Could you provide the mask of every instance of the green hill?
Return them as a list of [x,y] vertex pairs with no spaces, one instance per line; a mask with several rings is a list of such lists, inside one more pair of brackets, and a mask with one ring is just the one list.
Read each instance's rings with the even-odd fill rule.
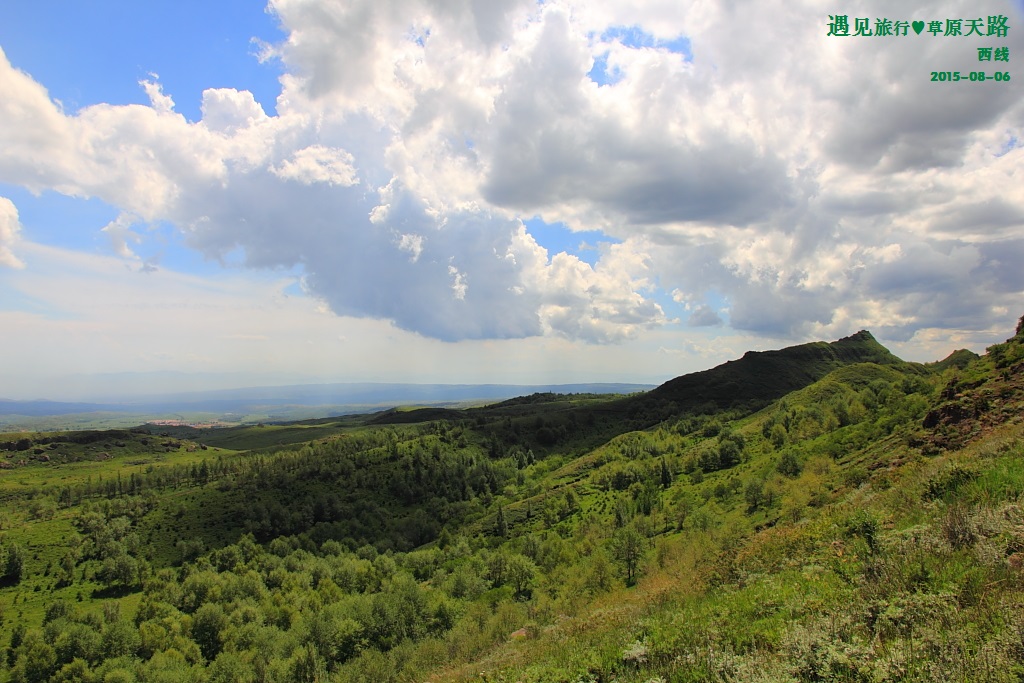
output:
[[670,381],[650,392],[650,397],[675,403],[682,412],[724,410],[762,405],[819,380],[830,372],[845,365],[868,363],[908,368],[908,364],[892,354],[867,331],[863,331],[831,343],[815,342],[773,351],[747,352],[739,359],[705,371],[686,375]]
[[5,435],[0,489],[0,681],[481,681],[650,683],[660,681],[1016,681],[1024,677],[1024,440],[1024,339],[1019,334],[978,358],[963,353],[929,366],[904,363],[863,332],[838,341],[749,354],[713,369],[677,378],[645,394],[622,396],[536,394],[482,408],[410,410],[226,430],[134,431]]
[[930,369],[941,372],[951,368],[963,369],[979,358],[978,355],[966,349],[960,349],[953,352],[943,360],[927,365]]

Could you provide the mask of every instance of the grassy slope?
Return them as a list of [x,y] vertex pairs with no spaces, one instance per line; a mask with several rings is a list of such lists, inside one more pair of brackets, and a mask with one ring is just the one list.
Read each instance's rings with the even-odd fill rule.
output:
[[[818,503],[769,515],[769,523],[752,527],[746,504],[718,505],[719,517],[708,528],[656,535],[645,576],[635,589],[618,589],[561,622],[500,646],[483,658],[436,673],[431,681],[543,681],[547,680],[688,681],[713,680],[772,681],[823,680],[1018,680],[1024,672],[1024,574],[1021,570],[1024,548],[1024,425],[1022,421],[1024,365],[997,364],[988,358],[976,361],[962,377],[944,378],[951,387],[971,385],[969,392],[944,391],[933,410],[948,417],[950,403],[975,404],[978,396],[1001,396],[1000,404],[985,413],[925,429],[913,421],[836,459],[811,456],[799,477],[782,485],[782,498],[815,488],[824,494]],[[845,368],[784,399],[788,405],[809,407],[847,387],[854,388],[892,376],[893,370],[874,365]],[[980,418],[985,428],[972,429],[962,448],[926,457],[909,444],[925,442],[938,431],[960,428]],[[739,477],[761,470],[771,456],[766,452],[735,469]],[[737,425],[740,430],[764,421],[775,405]],[[824,446],[820,437],[802,446],[811,455]],[[854,469],[867,475],[849,478]]]

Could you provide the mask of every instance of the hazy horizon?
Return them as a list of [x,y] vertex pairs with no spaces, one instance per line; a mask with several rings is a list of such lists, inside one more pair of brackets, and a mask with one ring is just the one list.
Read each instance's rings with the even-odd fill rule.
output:
[[[115,403],[154,400],[163,400],[194,395],[207,397],[219,394],[265,390],[276,391],[298,389],[313,391],[317,389],[375,387],[507,387],[511,388],[603,386],[638,386],[655,387],[667,380],[652,382],[575,382],[553,383],[505,383],[403,382],[289,381],[285,378],[253,383],[232,383],[228,376],[217,377],[177,372],[154,373],[116,373],[78,377],[76,382],[69,381],[49,383],[45,389],[12,390],[6,386],[0,389],[0,400],[24,402],[39,401],[101,403]],[[153,379],[165,380],[160,389],[153,389]],[[244,376],[240,376],[237,381],[244,382]]]
[[[8,375],[0,390],[0,399],[19,401],[118,402],[150,398],[154,399],[191,393],[203,394],[261,389],[273,389],[376,385],[383,386],[483,386],[520,387],[598,385],[630,385],[654,387],[682,375],[707,370],[743,356],[744,351],[713,365],[700,366],[668,376],[627,379],[609,379],[618,376],[614,372],[602,379],[567,381],[543,381],[544,377],[536,376],[539,381],[455,381],[451,379],[458,373],[419,375],[412,382],[395,379],[368,379],[340,378],[328,379],[322,376],[289,375],[269,373],[193,373],[181,371],[120,372],[87,374],[79,373],[55,377],[24,376],[19,383],[16,375]],[[940,357],[922,359],[902,358],[909,361],[925,363],[939,361],[957,349],[951,349]],[[434,377],[436,381],[429,381],[424,377]],[[774,350],[768,348],[748,350]]]

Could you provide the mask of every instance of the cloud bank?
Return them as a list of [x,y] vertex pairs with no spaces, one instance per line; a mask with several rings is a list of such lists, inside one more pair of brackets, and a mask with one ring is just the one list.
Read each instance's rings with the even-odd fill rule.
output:
[[[836,336],[865,326],[896,340],[930,329],[986,330],[1019,315],[1024,249],[1024,185],[1021,175],[1024,133],[1023,81],[951,84],[929,81],[934,69],[995,69],[976,60],[977,39],[926,36],[849,38],[826,37],[828,16],[813,2],[573,2],[397,0],[272,0],[269,6],[288,39],[262,48],[261,59],[281,61],[284,71],[274,117],[249,92],[223,88],[204,91],[200,121],[187,121],[155,79],[142,83],[151,105],[92,105],[68,116],[39,83],[0,56],[0,181],[101,200],[120,208],[123,216],[105,228],[117,253],[131,260],[144,223],[171,222],[205,256],[261,269],[302,269],[305,289],[339,315],[381,319],[426,337],[448,341],[550,336],[596,343],[618,342],[684,318],[690,327],[721,326],[772,337]],[[611,238],[594,267],[567,253],[548,253],[521,223],[534,215],[579,230],[601,230]],[[844,3],[850,17],[936,20],[976,16],[973,3],[943,2],[900,16],[889,2]],[[17,210],[0,201],[0,265],[20,265],[11,248],[18,227]],[[1012,30],[997,42],[1022,55],[1024,30]]]

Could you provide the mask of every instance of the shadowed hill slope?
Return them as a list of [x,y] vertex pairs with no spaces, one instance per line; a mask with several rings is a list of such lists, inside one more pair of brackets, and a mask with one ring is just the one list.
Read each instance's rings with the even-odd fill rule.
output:
[[488,424],[498,438],[544,452],[563,450],[581,453],[625,432],[652,427],[664,421],[704,414],[727,412],[736,417],[753,412],[790,393],[813,384],[838,369],[869,364],[915,375],[929,375],[930,368],[901,360],[882,345],[866,330],[832,342],[813,342],[771,351],[746,353],[740,358],[710,369],[677,377],[650,391],[618,398],[581,395],[534,394],[479,408],[438,413],[435,409],[385,413],[373,419],[374,424],[414,423],[440,419],[472,418],[479,424]]
[[904,361],[893,354],[876,340],[867,330],[832,342],[813,342],[771,351],[748,352],[740,358],[707,370],[680,376],[645,394],[629,397],[608,405],[602,410],[629,416],[631,429],[644,428],[675,416],[705,414],[723,411],[746,413],[755,411],[791,392],[812,384],[838,368],[865,363],[888,366],[915,373],[925,374],[929,371],[922,366]]
[[752,407],[778,398],[790,392],[815,382],[834,370],[847,365],[867,363],[905,367],[909,365],[891,353],[867,331],[861,331],[853,335],[831,343],[815,342],[764,352],[748,352],[741,358],[705,371],[685,375],[669,381],[649,393],[648,397],[675,402],[683,412]]

